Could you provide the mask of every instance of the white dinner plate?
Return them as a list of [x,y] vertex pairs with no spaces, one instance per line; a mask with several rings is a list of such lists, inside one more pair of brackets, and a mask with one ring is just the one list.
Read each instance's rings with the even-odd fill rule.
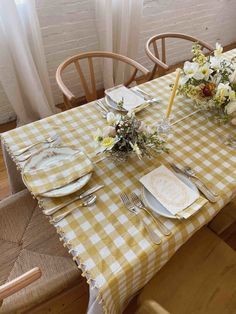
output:
[[[69,147],[51,147],[42,150],[36,154],[31,157],[26,163],[24,167],[24,171],[34,170],[40,168],[46,168],[51,164],[64,159],[79,151]],[[85,185],[87,184],[91,177],[93,173],[90,173],[62,187],[40,194],[41,196],[48,197],[60,197],[71,194],[81,189]],[[23,178],[24,181],[24,175]]]
[[[113,109],[113,110],[123,112],[127,112],[127,110],[123,108],[124,109],[118,109],[117,104],[117,102],[112,99],[109,95],[108,92],[113,90],[118,89],[125,86],[121,85],[118,85],[116,86],[111,88],[107,90],[105,90],[105,101],[106,105]],[[142,94],[137,91],[136,91],[133,89],[128,89],[129,93],[131,92],[132,93],[137,96],[143,100],[143,105],[145,102],[145,98]],[[141,108],[141,104],[140,107]],[[139,109],[141,110],[143,109]]]
[[[142,197],[145,204],[148,207],[156,213],[162,216],[169,218],[178,219],[178,218],[167,210],[144,186],[142,188]],[[190,188],[194,191],[200,196],[199,192],[196,186],[185,176],[181,174],[177,173],[174,174],[184,183]]]

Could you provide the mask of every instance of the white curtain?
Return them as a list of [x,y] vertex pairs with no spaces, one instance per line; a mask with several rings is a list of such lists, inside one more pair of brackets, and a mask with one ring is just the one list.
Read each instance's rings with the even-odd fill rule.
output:
[[[125,55],[133,59],[137,57],[139,38],[140,28],[143,5],[143,0],[94,0],[96,7],[96,19],[99,36],[100,50],[109,51]],[[105,60],[103,64],[103,73],[104,87],[108,88],[123,82],[128,73],[125,64],[120,63],[118,67],[114,69],[111,61]]]
[[51,91],[46,64],[38,20],[34,0],[0,0],[0,80],[6,94],[17,116],[18,121],[18,125],[28,123],[53,114],[55,108]]

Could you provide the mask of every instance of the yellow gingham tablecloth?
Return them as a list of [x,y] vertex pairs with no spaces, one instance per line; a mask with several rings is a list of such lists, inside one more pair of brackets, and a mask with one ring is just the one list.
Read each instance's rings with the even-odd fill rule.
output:
[[[112,160],[106,159],[95,164],[93,177],[86,187],[90,187],[95,184],[105,184],[105,188],[98,192],[98,201],[93,207],[77,209],[65,219],[56,225],[57,230],[69,251],[80,264],[79,265],[90,284],[98,289],[98,299],[102,304],[105,313],[121,313],[128,300],[153,277],[158,270],[164,265],[182,244],[200,228],[214,217],[220,209],[232,199],[236,191],[236,157],[235,150],[222,144],[219,138],[224,138],[236,130],[230,125],[219,126],[215,123],[209,114],[196,113],[195,115],[175,125],[169,146],[171,150],[169,155],[165,154],[154,160],[131,158],[127,163],[115,164]],[[193,167],[201,177],[205,179],[220,195],[220,200],[214,204],[208,203],[196,214],[186,220],[173,220],[162,217],[162,221],[172,231],[172,235],[168,237],[162,236],[156,228],[163,241],[159,246],[152,244],[142,225],[137,221],[136,216],[129,212],[122,204],[119,198],[120,191],[133,191],[140,194],[141,186],[138,179],[145,174],[154,169],[162,163],[168,166],[168,162],[172,162]],[[63,145],[72,145],[92,155],[94,150],[93,132],[106,124],[94,102],[83,106],[67,111],[2,134],[2,139],[12,157],[22,171],[24,163],[20,163],[14,155],[16,150],[55,134],[59,134]],[[174,80],[175,74],[173,73],[139,86],[145,91],[161,98],[161,103],[151,105],[137,115],[141,119],[152,124],[157,122],[166,110],[170,92],[170,85]],[[193,111],[191,101],[177,95],[172,115],[173,121],[187,115]],[[47,200],[37,197],[41,205],[46,209],[64,201],[73,196],[69,196],[64,198]],[[236,48],[224,55],[230,58],[236,55]],[[153,223],[152,227],[157,228]]]

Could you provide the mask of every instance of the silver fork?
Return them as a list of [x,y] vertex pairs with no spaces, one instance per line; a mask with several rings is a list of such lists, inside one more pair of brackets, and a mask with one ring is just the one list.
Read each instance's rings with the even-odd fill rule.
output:
[[40,144],[47,143],[49,144],[55,142],[58,137],[58,135],[54,135],[54,136],[49,137],[45,139],[32,144],[28,146],[18,150],[13,154],[16,156],[18,156],[26,152],[33,147],[34,147]]
[[106,119],[107,113],[104,109],[97,100],[96,102],[95,102],[98,107],[99,107],[101,115],[102,115],[102,117]]
[[[36,153],[36,151],[31,151],[27,153],[22,155],[21,157],[21,154],[18,158],[17,156],[17,161],[22,162],[23,162],[29,159],[32,155]],[[59,137],[54,141],[55,142],[49,143],[48,144],[46,147],[46,148],[50,148],[59,146],[61,143],[61,141]]]
[[137,215],[140,220],[145,228],[145,229],[149,235],[153,243],[158,245],[161,243],[161,239],[159,237],[149,226],[143,219],[143,218],[140,212],[136,210],[135,206],[132,204],[128,197],[126,193],[122,193],[121,192],[120,197],[125,207],[131,212]]
[[143,202],[137,195],[137,194],[133,192],[133,193],[130,194],[131,199],[135,206],[143,210],[150,215],[156,224],[159,228],[162,233],[166,236],[168,236],[172,233],[171,232],[157,217],[152,214],[151,210],[148,209]]
[[101,99],[98,99],[97,101],[97,105],[106,113],[108,113],[110,111]]

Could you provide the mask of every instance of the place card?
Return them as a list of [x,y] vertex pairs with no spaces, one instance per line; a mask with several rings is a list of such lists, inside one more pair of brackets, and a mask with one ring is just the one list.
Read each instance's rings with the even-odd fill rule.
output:
[[175,174],[162,164],[161,166],[154,170],[149,173],[141,178],[140,181],[151,194],[170,212],[174,215],[190,206],[192,204],[199,198],[199,194],[188,187],[188,186],[175,176]]

